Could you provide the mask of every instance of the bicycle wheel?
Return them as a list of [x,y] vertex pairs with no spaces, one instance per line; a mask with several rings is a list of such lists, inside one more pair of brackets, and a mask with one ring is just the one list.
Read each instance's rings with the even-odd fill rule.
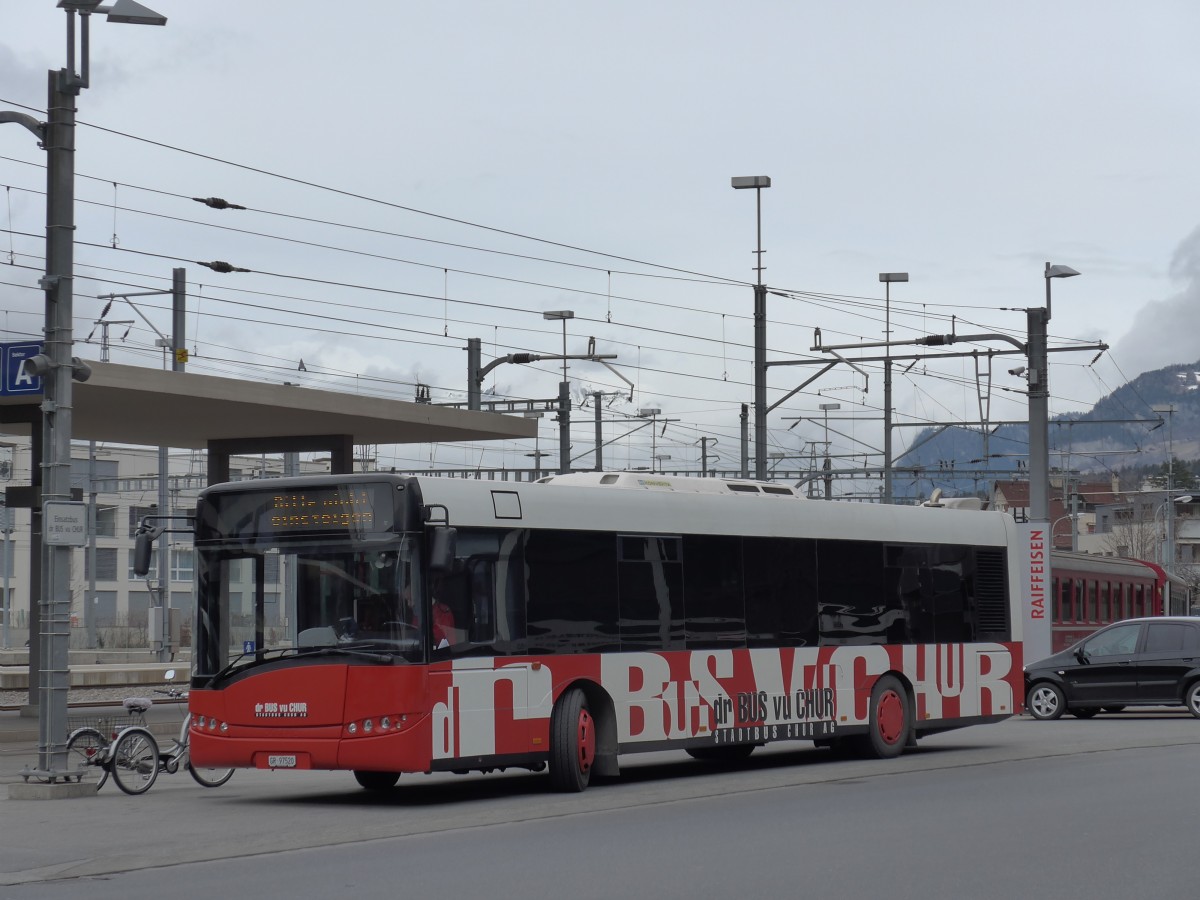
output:
[[234,769],[198,768],[193,765],[190,758],[190,725],[191,717],[190,712],[185,718],[182,733],[181,743],[183,751],[183,756],[187,761],[186,766],[189,773],[197,783],[205,787],[214,788],[225,784],[233,775]]
[[81,771],[81,775],[94,767],[99,773],[99,779],[96,786],[97,791],[103,786],[108,777],[108,770],[104,763],[104,755],[108,742],[96,728],[85,727],[75,731],[70,735],[66,747],[69,768]]
[[114,780],[119,788],[126,793],[134,795],[144,793],[152,786],[158,774],[160,757],[156,740],[148,730],[136,726],[124,730],[118,737],[114,746],[110,766]]
[[227,782],[234,773],[234,769],[197,768],[189,761],[186,768],[196,782],[203,786],[211,788],[219,787]]

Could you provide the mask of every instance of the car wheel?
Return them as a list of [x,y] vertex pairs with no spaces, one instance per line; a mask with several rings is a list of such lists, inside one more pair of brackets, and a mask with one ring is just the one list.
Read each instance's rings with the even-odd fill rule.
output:
[[1200,718],[1200,680],[1192,683],[1187,689],[1185,695],[1185,702],[1190,713],[1195,717]]
[[1048,682],[1041,682],[1033,686],[1028,693],[1026,705],[1031,715],[1035,718],[1041,720],[1056,720],[1063,714],[1066,704],[1065,697],[1061,689],[1055,684]]
[[1095,717],[1100,711],[1100,709],[1095,707],[1086,707],[1071,709],[1068,711],[1074,716],[1081,719],[1089,719]]

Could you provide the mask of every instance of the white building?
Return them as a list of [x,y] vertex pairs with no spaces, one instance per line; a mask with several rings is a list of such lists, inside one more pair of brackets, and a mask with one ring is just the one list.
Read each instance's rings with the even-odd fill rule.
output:
[[[158,605],[159,592],[166,588],[166,606],[177,611],[170,616],[184,629],[183,640],[186,645],[193,609],[193,561],[191,536],[186,533],[168,534],[169,558],[163,570],[165,585],[159,581],[157,549],[149,577],[137,578],[133,573],[133,534],[144,516],[158,516],[158,449],[111,446],[96,448],[94,461],[89,458],[89,445],[76,444],[72,454],[72,487],[82,489],[84,501],[95,507],[95,535],[88,546],[71,551],[72,648],[92,646],[92,629],[96,647],[149,647],[147,624],[150,608]],[[0,626],[5,622],[3,610],[8,609],[8,647],[23,648],[29,637],[30,511],[11,507],[0,518],[0,601],[8,600],[0,603]],[[168,455],[168,515],[186,515],[193,512],[197,495],[207,483],[206,454],[201,451],[175,451]],[[0,435],[0,488],[30,484],[31,458],[28,438]],[[278,456],[239,457],[230,459],[230,479],[282,476],[283,460]],[[301,474],[318,474],[330,471],[328,458],[299,462]],[[279,584],[279,572],[268,572],[268,584]],[[273,603],[276,617],[282,617],[279,603]]]

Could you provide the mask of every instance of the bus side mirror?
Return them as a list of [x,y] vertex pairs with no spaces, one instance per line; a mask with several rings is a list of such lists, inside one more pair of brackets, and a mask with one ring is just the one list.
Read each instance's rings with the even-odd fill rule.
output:
[[448,526],[440,525],[430,528],[430,539],[429,568],[431,572],[447,573],[452,571],[453,565],[456,555],[456,529]]
[[154,541],[163,533],[164,529],[160,527],[155,528],[139,529],[135,535],[134,562],[133,566],[134,574],[138,577],[146,576],[149,571]]

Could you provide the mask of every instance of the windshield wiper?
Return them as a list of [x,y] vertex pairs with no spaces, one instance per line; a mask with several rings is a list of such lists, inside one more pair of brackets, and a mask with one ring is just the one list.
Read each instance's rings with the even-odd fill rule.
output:
[[386,665],[393,665],[395,661],[395,654],[375,652],[353,647],[330,645],[321,646],[281,648],[251,653],[242,653],[209,679],[207,686],[212,688],[232,673],[290,656],[331,656],[344,655]]
[[391,654],[370,651],[358,648],[339,646],[319,646],[321,647],[304,648],[304,656],[330,656],[345,655],[391,666],[395,661],[395,656]]
[[[209,679],[208,688],[213,686],[236,670],[253,667],[288,655],[297,652],[297,648],[280,648],[271,650],[257,651],[240,654]],[[269,660],[267,654],[274,654]],[[252,658],[243,664],[247,657]]]

